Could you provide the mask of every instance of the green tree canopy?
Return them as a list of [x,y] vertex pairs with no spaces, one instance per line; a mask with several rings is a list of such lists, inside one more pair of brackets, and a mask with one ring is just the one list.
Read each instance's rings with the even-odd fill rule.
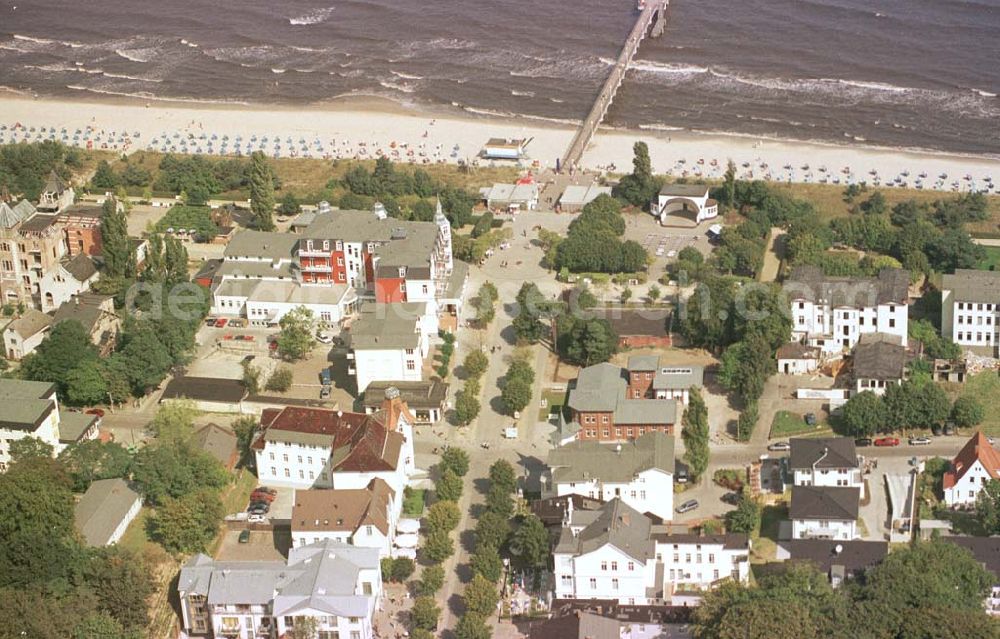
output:
[[249,187],[254,226],[259,230],[270,231],[274,229],[273,212],[275,204],[274,195],[274,179],[270,166],[264,153],[259,150],[251,154],[250,182]]
[[692,387],[689,392],[689,403],[682,416],[682,437],[685,447],[684,458],[688,465],[693,479],[697,480],[707,470],[709,459],[709,428],[707,407],[697,387]]
[[855,437],[868,437],[889,427],[885,405],[881,397],[870,391],[865,391],[850,398],[842,409],[842,421],[846,430],[845,434]]
[[475,574],[479,574],[486,578],[490,583],[494,583],[498,582],[502,575],[503,565],[498,551],[496,547],[487,543],[482,543],[477,539],[476,549],[470,560],[470,564],[472,569]]
[[464,593],[464,600],[467,612],[477,613],[485,617],[493,613],[499,600],[499,596],[495,583],[486,578],[480,573],[476,573],[473,577],[471,581],[466,587]]
[[428,530],[431,531],[443,531],[448,532],[455,529],[459,522],[461,515],[459,508],[454,501],[438,501],[429,508],[425,518]]
[[456,639],[491,639],[492,630],[482,615],[470,611],[461,617],[458,622],[455,629],[455,635]]
[[490,466],[489,473],[489,477],[491,488],[495,488],[509,494],[515,492],[517,485],[517,476],[514,468],[507,460],[499,459]]
[[538,568],[546,565],[550,552],[549,534],[540,519],[532,513],[523,519],[511,538],[509,546],[511,554],[525,567]]
[[461,496],[463,487],[462,479],[450,468],[445,468],[435,483],[435,491],[439,500],[457,502]]
[[450,468],[458,477],[464,477],[467,473],[469,469],[469,457],[467,452],[460,448],[453,446],[449,446],[442,454],[439,463],[439,467],[442,471],[446,468]]
[[72,487],[75,492],[85,492],[91,483],[96,480],[128,476],[133,457],[126,448],[115,442],[105,442],[96,440],[85,440],[71,444],[59,454],[58,459],[60,463],[72,479]]
[[284,315],[279,321],[280,330],[277,338],[278,350],[282,357],[293,361],[302,359],[310,352],[315,343],[315,317],[312,311],[305,307],[301,306],[293,309]]
[[216,492],[209,489],[200,489],[175,498],[166,496],[150,521],[152,537],[167,550],[174,553],[191,553],[204,551],[217,532],[224,515],[223,506]]

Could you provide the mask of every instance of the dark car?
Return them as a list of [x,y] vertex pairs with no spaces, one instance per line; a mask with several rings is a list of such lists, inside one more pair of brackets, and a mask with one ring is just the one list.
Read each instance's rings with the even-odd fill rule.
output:
[[676,469],[675,478],[676,483],[687,483],[689,479],[689,475],[688,470],[686,467],[678,465]]
[[737,505],[740,500],[740,494],[736,492],[729,492],[725,494],[721,498],[724,503],[732,505]]
[[276,489],[266,486],[259,486],[253,490],[257,492],[267,493],[272,495],[276,495],[279,493]]
[[770,451],[778,452],[779,451],[789,451],[791,447],[789,442],[785,441],[780,441],[769,444],[767,448]]
[[686,501],[681,504],[676,508],[676,513],[681,514],[686,513],[694,510],[698,508],[699,504],[697,500],[692,499]]
[[943,430],[943,434],[946,436],[952,436],[954,433],[954,427],[953,425],[949,423],[944,426]]
[[257,514],[261,515],[265,514],[270,510],[266,504],[254,504],[247,509],[247,513],[252,515]]
[[817,419],[815,413],[806,413],[804,417],[805,423],[810,426],[815,426],[817,423]]
[[242,530],[238,538],[238,543],[243,544],[249,543],[251,534],[249,530]]
[[872,438],[864,437],[855,439],[855,445],[858,447],[865,447],[872,446],[873,442]]

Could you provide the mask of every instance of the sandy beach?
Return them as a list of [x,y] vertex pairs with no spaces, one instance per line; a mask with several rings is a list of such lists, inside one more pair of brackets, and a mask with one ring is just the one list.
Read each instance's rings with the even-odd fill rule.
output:
[[[530,138],[526,167],[553,168],[572,138],[573,128],[536,120],[487,118],[457,112],[418,110],[378,98],[357,98],[294,108],[273,106],[176,103],[161,101],[81,101],[38,99],[7,93],[0,96],[0,143],[50,137],[83,146],[130,152],[142,149],[227,154],[262,149],[270,155],[323,158],[372,158],[381,152],[399,161],[416,163],[475,161],[484,142],[491,137]],[[977,189],[996,193],[992,178],[1000,179],[1000,159],[895,149],[873,148],[857,143],[847,146],[678,131],[601,129],[583,158],[585,168],[623,172],[630,170],[633,143],[640,139],[648,143],[655,172],[678,176],[720,178],[728,158],[736,161],[742,178],[846,184],[859,181],[948,191]]]

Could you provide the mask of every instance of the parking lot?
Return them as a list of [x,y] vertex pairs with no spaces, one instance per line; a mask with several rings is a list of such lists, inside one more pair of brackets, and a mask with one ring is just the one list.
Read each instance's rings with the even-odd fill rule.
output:
[[682,248],[697,243],[697,238],[691,235],[683,236],[663,234],[649,233],[639,242],[651,256],[658,257],[675,258],[677,254]]
[[242,530],[230,530],[226,531],[216,557],[217,561],[284,561],[291,545],[291,535],[288,527],[279,527],[273,530],[265,531],[251,531],[248,543],[239,543],[239,537]]

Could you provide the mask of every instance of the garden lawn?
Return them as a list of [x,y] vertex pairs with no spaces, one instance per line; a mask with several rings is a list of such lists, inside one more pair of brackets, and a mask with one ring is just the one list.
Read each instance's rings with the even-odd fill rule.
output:
[[419,517],[423,514],[425,501],[425,489],[410,489],[409,494],[404,499],[402,510],[403,515],[409,517]]
[[977,269],[984,270],[994,270],[1000,263],[1000,247],[988,246],[983,246],[982,248],[985,253],[985,257],[976,266]]
[[811,435],[825,432],[830,430],[830,425],[818,419],[816,426],[810,426],[805,423],[803,415],[787,411],[777,411],[772,421],[769,438],[775,439],[803,435]]
[[982,431],[989,435],[1000,435],[1000,377],[995,371],[987,370],[968,377],[964,385],[959,386],[958,395],[969,396],[980,402],[983,406],[985,418],[981,425]]
[[545,390],[542,394],[543,399],[547,400],[547,406],[539,408],[539,421],[548,421],[550,415],[562,410],[566,399],[566,392],[553,390]]

